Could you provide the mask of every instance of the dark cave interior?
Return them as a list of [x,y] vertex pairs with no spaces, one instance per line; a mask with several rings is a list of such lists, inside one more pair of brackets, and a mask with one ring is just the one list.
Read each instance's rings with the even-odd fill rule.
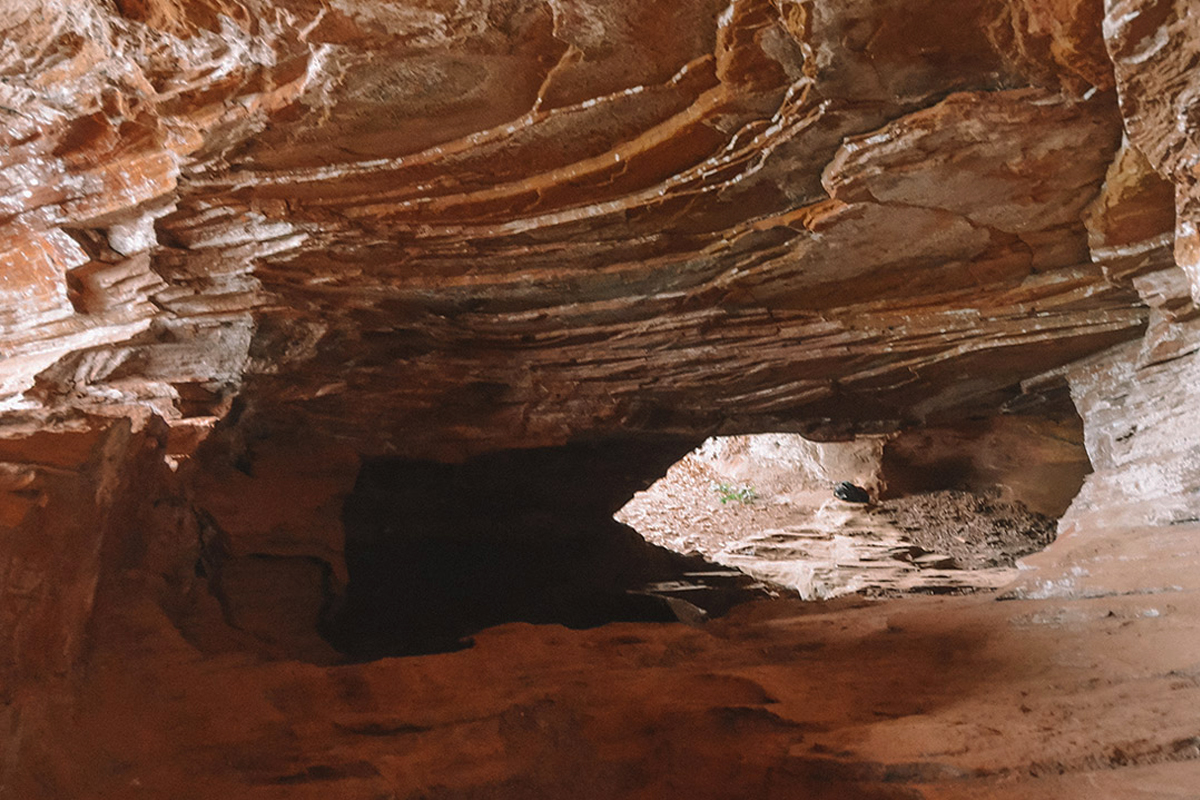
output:
[[[616,621],[675,622],[682,618],[680,600],[646,588],[686,580],[690,574],[721,572],[721,567],[653,545],[611,517],[627,498],[660,475],[695,443],[671,439],[606,441],[490,454],[459,464],[379,459],[365,462],[343,511],[349,584],[322,628],[324,636],[339,650],[354,660],[449,651],[469,646],[472,633],[505,622],[551,623],[582,629]],[[719,588],[687,592],[687,605],[717,615],[739,600],[756,594],[749,579],[734,580]]]

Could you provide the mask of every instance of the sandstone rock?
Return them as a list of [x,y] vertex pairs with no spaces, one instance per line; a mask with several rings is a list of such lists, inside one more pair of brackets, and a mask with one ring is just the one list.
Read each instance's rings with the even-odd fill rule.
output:
[[[993,25],[988,3],[956,4],[949,37],[919,21],[932,4],[858,3],[810,9],[741,0],[728,8],[699,0],[672,12],[636,8],[515,4],[477,20],[464,11],[297,7],[275,15],[267,4],[122,4],[118,19],[95,7],[69,20],[74,29],[104,31],[84,48],[53,38],[66,7],[27,0],[12,59],[28,77],[6,89],[16,119],[49,121],[9,155],[11,228],[58,243],[40,304],[24,309],[2,384],[44,406],[140,403],[173,420],[220,415],[230,396],[240,392],[251,407],[242,424],[265,432],[320,428],[361,452],[450,459],[515,445],[560,444],[585,433],[627,429],[703,432],[791,423],[816,434],[881,429],[991,402],[1016,381],[1132,335],[1143,318],[1132,295],[1113,289],[1088,261],[1079,217],[1111,161],[1118,125],[1110,95],[1002,88],[1052,72],[1106,89],[1097,22],[1082,5],[1011,8]],[[671,26],[670,45],[645,46],[648,30]],[[1021,33],[1007,44],[982,32],[998,24]],[[88,247],[89,264],[64,235],[69,229]]]
[[[1196,12],[1186,0],[997,0],[804,3],[787,0],[364,2],[357,0],[12,0],[0,22],[0,694],[0,790],[20,797],[374,795],[602,796],[1058,796],[1143,786],[1193,789],[1195,668],[1196,307],[1200,300]],[[1002,409],[1023,411],[1045,433],[1064,379],[1080,411],[1093,472],[1062,524],[1063,537],[1005,597],[915,604],[911,613],[839,608],[741,620],[742,632],[638,626],[578,634],[516,628],[481,634],[477,652],[340,667],[314,630],[346,577],[343,506],[366,464],[472,475],[472,489],[515,480],[538,457],[537,481],[559,488],[556,457],[572,485],[526,518],[499,500],[506,531],[555,528],[573,514],[607,515],[681,453],[713,434],[777,430],[830,439],[933,427],[953,443]],[[635,466],[581,476],[582,452],[619,440],[639,454]],[[459,520],[478,533],[489,514],[477,504]],[[1013,477],[1012,461],[980,472]]]
[[1194,22],[1194,10],[1187,3],[1126,1],[1107,4],[1104,25],[1105,41],[1114,64],[1123,111],[1131,141],[1144,153],[1152,166],[1176,186],[1176,264],[1188,274],[1194,299],[1200,302],[1200,253],[1197,238],[1200,149],[1194,132],[1199,115],[1200,84],[1192,66],[1200,41]]

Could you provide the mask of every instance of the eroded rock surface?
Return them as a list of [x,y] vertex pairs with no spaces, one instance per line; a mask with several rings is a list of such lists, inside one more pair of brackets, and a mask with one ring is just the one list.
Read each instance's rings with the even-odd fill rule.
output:
[[251,429],[331,434],[363,453],[446,459],[511,446],[561,444],[588,431],[760,429],[777,421],[813,431],[883,428],[993,403],[1021,379],[1136,334],[1146,315],[1135,295],[1090,259],[1081,213],[1098,192],[1122,134],[1096,18],[991,4],[851,3],[694,2],[665,11],[634,4],[485,3],[448,10],[409,5],[141,3],[107,7],[26,0],[13,13],[5,82],[8,288],[15,305],[5,329],[4,389],[14,407],[147,405],[175,424],[203,425],[240,392]]
[[[796,2],[792,0],[359,2],[355,0],[10,0],[0,21],[0,728],[0,793],[23,798],[275,796],[558,796],[591,785],[598,796],[1085,797],[1188,796],[1196,784],[1195,678],[1198,253],[1196,12],[1190,0]],[[477,651],[345,667],[316,629],[350,582],[342,510],[366,463],[472,462],[522,449],[667,435],[692,447],[713,433],[788,429],[824,439],[926,426],[953,436],[1002,409],[1045,421],[1067,385],[1081,413],[1093,474],[1062,524],[1062,536],[1004,596],[916,603],[910,612],[825,610],[799,623],[769,616],[723,633],[649,626],[569,634],[518,627],[483,636]],[[656,478],[649,468],[626,481],[596,480],[599,492]],[[995,463],[980,476],[1017,475],[1019,465]]]
[[[615,516],[652,542],[680,553],[696,553],[759,578],[778,591],[812,601],[856,593],[879,596],[903,592],[960,593],[1002,587],[1016,578],[1015,559],[1041,550],[1054,539],[1055,520],[1025,505],[1054,495],[1053,487],[1031,486],[1040,471],[1055,475],[1072,497],[1079,489],[1083,474],[1062,467],[1084,461],[1081,430],[1076,444],[1069,441],[1070,425],[1059,424],[1037,430],[1019,417],[1000,417],[949,437],[946,431],[929,431],[916,442],[913,435],[870,437],[847,443],[815,443],[794,434],[770,434],[713,438],[675,464],[648,489],[635,495]],[[846,502],[836,493],[846,479],[871,487],[861,502]],[[1016,461],[1041,460],[1032,481],[1012,477]]]

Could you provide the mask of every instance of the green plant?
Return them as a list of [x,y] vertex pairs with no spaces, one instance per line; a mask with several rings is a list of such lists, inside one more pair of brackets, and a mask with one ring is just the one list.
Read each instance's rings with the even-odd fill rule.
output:
[[726,504],[731,501],[738,502],[747,505],[752,504],[758,497],[756,490],[750,485],[735,486],[724,483],[713,485],[713,491],[717,494],[719,499],[722,504]]

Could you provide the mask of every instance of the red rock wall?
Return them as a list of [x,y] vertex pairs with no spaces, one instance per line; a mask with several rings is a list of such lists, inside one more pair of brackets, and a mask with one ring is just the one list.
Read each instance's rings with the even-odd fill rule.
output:
[[[1197,487],[1195,305],[1200,298],[1195,11],[1187,0],[1097,2],[775,2],[423,4],[241,0],[83,2],[15,0],[0,21],[0,454],[0,639],[5,753],[0,785],[67,796],[99,795],[116,785],[50,746],[70,725],[70,698],[87,691],[93,716],[144,738],[146,762],[188,751],[179,741],[155,751],[156,728],[128,706],[97,700],[100,686],[136,697],[138,685],[95,676],[75,685],[89,628],[111,667],[151,638],[155,668],[206,686],[187,665],[200,656],[282,658],[310,628],[325,582],[342,580],[340,509],[363,456],[447,461],[622,432],[700,438],[711,433],[787,429],[827,438],[960,421],[1070,382],[1095,470],[1023,596],[1080,598],[1177,586],[1162,553],[1187,558]],[[117,616],[89,619],[98,585]]]

